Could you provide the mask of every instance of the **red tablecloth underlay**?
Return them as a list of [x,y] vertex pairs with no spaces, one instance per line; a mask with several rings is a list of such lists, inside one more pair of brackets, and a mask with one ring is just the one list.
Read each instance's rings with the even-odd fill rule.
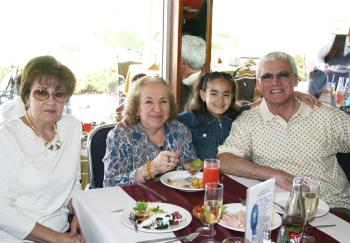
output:
[[[203,204],[204,193],[203,191],[197,192],[185,192],[168,187],[159,182],[154,182],[152,183],[147,183],[147,186],[164,196],[168,200],[164,203],[168,203],[178,205],[186,209],[191,213],[194,206],[199,204]],[[240,198],[245,199],[246,197],[246,187],[226,176],[222,176],[222,180],[224,185],[224,204],[240,202]],[[161,198],[137,185],[123,185],[122,187],[134,200],[143,200],[155,202],[161,201]],[[216,231],[215,240],[222,240],[229,236],[234,236],[243,237],[244,233],[227,229],[217,224],[215,226]],[[330,236],[315,228],[308,226],[308,233],[312,235],[316,238],[316,242],[338,242]],[[197,219],[193,217],[191,224],[184,229],[174,232],[176,236],[181,236],[195,231],[198,227],[202,226],[201,222]],[[341,213],[335,212],[336,215],[350,222],[350,217],[347,216]],[[275,241],[279,228],[272,231],[272,239]],[[199,242],[205,237],[199,237],[192,242]]]

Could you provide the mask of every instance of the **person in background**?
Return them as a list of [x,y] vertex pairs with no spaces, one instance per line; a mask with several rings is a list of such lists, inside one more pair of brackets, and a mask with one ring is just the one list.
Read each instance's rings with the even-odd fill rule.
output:
[[181,95],[179,107],[180,107],[180,111],[183,111],[186,103],[190,100],[192,91],[192,87],[194,82],[198,81],[202,74],[202,70],[206,61],[206,44],[205,40],[200,37],[191,35],[182,35],[181,60],[180,70],[182,81],[180,91]]
[[291,190],[293,175],[300,175],[320,181],[321,187],[321,198],[327,202],[331,208],[344,208],[349,214],[350,204],[350,185],[336,158],[336,152],[350,152],[350,119],[346,113],[329,106],[322,105],[313,109],[295,99],[293,95],[293,91],[298,82],[297,68],[294,59],[285,52],[272,52],[261,58],[257,73],[260,89],[264,98],[258,108],[244,112],[233,122],[230,134],[218,150],[218,157],[221,162],[222,173],[240,176],[259,180],[276,179],[276,184],[286,190]]
[[[115,119],[116,123],[122,121],[123,119],[122,113],[124,109],[124,104],[126,96],[125,98],[124,96],[122,103],[119,105],[118,106],[115,110]],[[133,77],[132,77],[131,81],[132,83],[141,78],[147,75],[144,73],[139,73],[137,74]]]
[[[124,97],[122,101],[116,109],[116,113],[115,118],[116,123],[122,121],[123,117],[122,116],[122,112],[124,109],[124,102],[126,97],[125,97]],[[138,73],[140,74],[136,74],[132,79],[132,83],[145,76],[147,75],[143,73]],[[125,96],[125,93],[124,95]]]
[[[196,82],[190,102],[186,106],[186,111],[181,113],[178,118],[184,124],[191,130],[194,146],[198,155],[202,160],[210,158],[216,158],[218,152],[218,148],[225,140],[229,134],[232,123],[242,111],[251,109],[259,105],[261,101],[261,99],[255,102],[237,107],[235,104],[235,83],[233,80],[231,75],[224,72],[218,72],[217,71],[207,73],[200,78],[199,82]],[[317,104],[317,100],[308,95],[299,92],[295,92],[294,95],[303,101],[311,105]]]
[[350,77],[350,28],[347,35],[333,35],[331,39],[319,52],[318,56],[319,68],[327,74],[329,83],[334,83],[336,89],[340,77],[344,77],[344,80]]
[[309,74],[309,76],[308,93],[316,98],[321,102],[328,105],[335,106],[335,94],[331,94],[330,90],[328,90],[328,88],[327,75],[322,71],[318,69],[313,69]]
[[145,76],[132,84],[132,88],[129,92],[126,101],[123,116],[129,125],[127,127],[123,125],[119,124],[112,130],[108,133],[106,144],[107,144],[106,153],[103,160],[105,170],[104,177],[104,187],[109,187],[124,184],[142,183],[156,179],[163,173],[176,169],[177,165],[180,160],[196,158],[197,156],[192,143],[191,133],[187,127],[175,119],[176,117],[176,107],[174,97],[166,81],[161,78],[155,77]]
[[182,33],[185,34],[191,35],[198,36],[204,39],[206,38],[207,26],[207,1],[201,0],[184,0],[182,1],[183,19],[183,26]]
[[[64,104],[68,101],[72,94],[76,85],[76,79],[71,70],[51,56],[41,56],[31,59],[26,65],[22,74],[21,97],[25,107],[25,114],[19,118],[9,121],[0,128],[0,242],[21,242],[27,240],[38,242],[84,242],[83,238],[78,232],[79,224],[75,215],[70,226],[68,222],[68,214],[74,212],[71,201],[72,192],[81,190],[80,179],[80,149],[81,127],[80,121],[69,115],[63,115]],[[71,227],[70,233],[66,231]]]
[[14,78],[15,86],[15,95],[13,99],[4,103],[0,105],[0,126],[4,124],[6,122],[12,119],[20,117],[24,115],[25,113],[25,108],[23,103],[19,94],[19,88],[21,84],[21,75],[19,74]]

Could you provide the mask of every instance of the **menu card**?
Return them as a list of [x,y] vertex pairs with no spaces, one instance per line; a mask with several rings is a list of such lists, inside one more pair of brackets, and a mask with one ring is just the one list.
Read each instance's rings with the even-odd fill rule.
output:
[[246,218],[245,239],[252,243],[257,242],[263,242],[264,230],[271,230],[272,223],[273,205],[273,201],[275,186],[275,179],[270,179],[247,189],[246,208]]

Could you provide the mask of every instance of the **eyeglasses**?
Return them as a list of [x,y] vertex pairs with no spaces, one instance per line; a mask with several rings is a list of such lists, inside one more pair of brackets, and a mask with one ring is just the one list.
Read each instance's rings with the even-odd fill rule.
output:
[[268,83],[273,81],[274,77],[279,81],[289,81],[291,76],[291,73],[287,71],[281,71],[279,72],[274,74],[272,73],[266,73],[259,77],[263,82],[267,82]]
[[33,96],[36,100],[43,101],[48,100],[51,94],[53,96],[54,100],[60,103],[62,103],[67,102],[69,98],[68,94],[64,91],[54,91],[51,93],[44,89],[35,89],[37,90],[32,90],[33,94]]

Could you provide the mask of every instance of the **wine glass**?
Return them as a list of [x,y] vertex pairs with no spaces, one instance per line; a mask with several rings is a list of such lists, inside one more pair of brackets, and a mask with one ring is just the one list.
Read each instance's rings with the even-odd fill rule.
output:
[[219,242],[214,239],[213,234],[213,230],[215,223],[217,223],[220,218],[221,214],[221,210],[223,203],[223,188],[224,188],[223,184],[215,182],[210,182],[205,184],[205,188],[204,203],[203,207],[206,220],[207,223],[209,224],[210,230],[209,238],[205,240],[201,241],[201,243],[214,243]]
[[182,163],[183,166],[187,171],[190,175],[190,177],[185,180],[192,182],[196,177],[195,175],[203,169],[203,161],[199,159],[185,159],[187,160],[183,160]]
[[216,233],[215,229],[214,228],[212,232],[210,232],[210,229],[209,225],[206,220],[204,212],[204,207],[201,203],[201,205],[198,205],[194,206],[193,210],[193,214],[195,217],[196,218],[200,220],[203,225],[203,226],[196,229],[196,232],[200,232],[198,233],[202,236],[209,236],[210,234],[210,233],[214,236]]
[[310,243],[315,242],[315,238],[312,236],[306,233],[307,227],[307,223],[314,218],[317,208],[319,199],[320,189],[320,183],[314,180],[308,179],[310,180],[305,180],[303,184],[303,197],[302,195],[305,212],[305,221],[304,225],[305,229],[303,235],[303,243]]
[[216,159],[206,159],[204,160],[203,177],[203,185],[204,185],[209,182],[219,182],[220,170],[220,160]]
[[224,239],[222,243],[243,243],[248,242],[242,237],[230,237],[232,236],[229,237]]

